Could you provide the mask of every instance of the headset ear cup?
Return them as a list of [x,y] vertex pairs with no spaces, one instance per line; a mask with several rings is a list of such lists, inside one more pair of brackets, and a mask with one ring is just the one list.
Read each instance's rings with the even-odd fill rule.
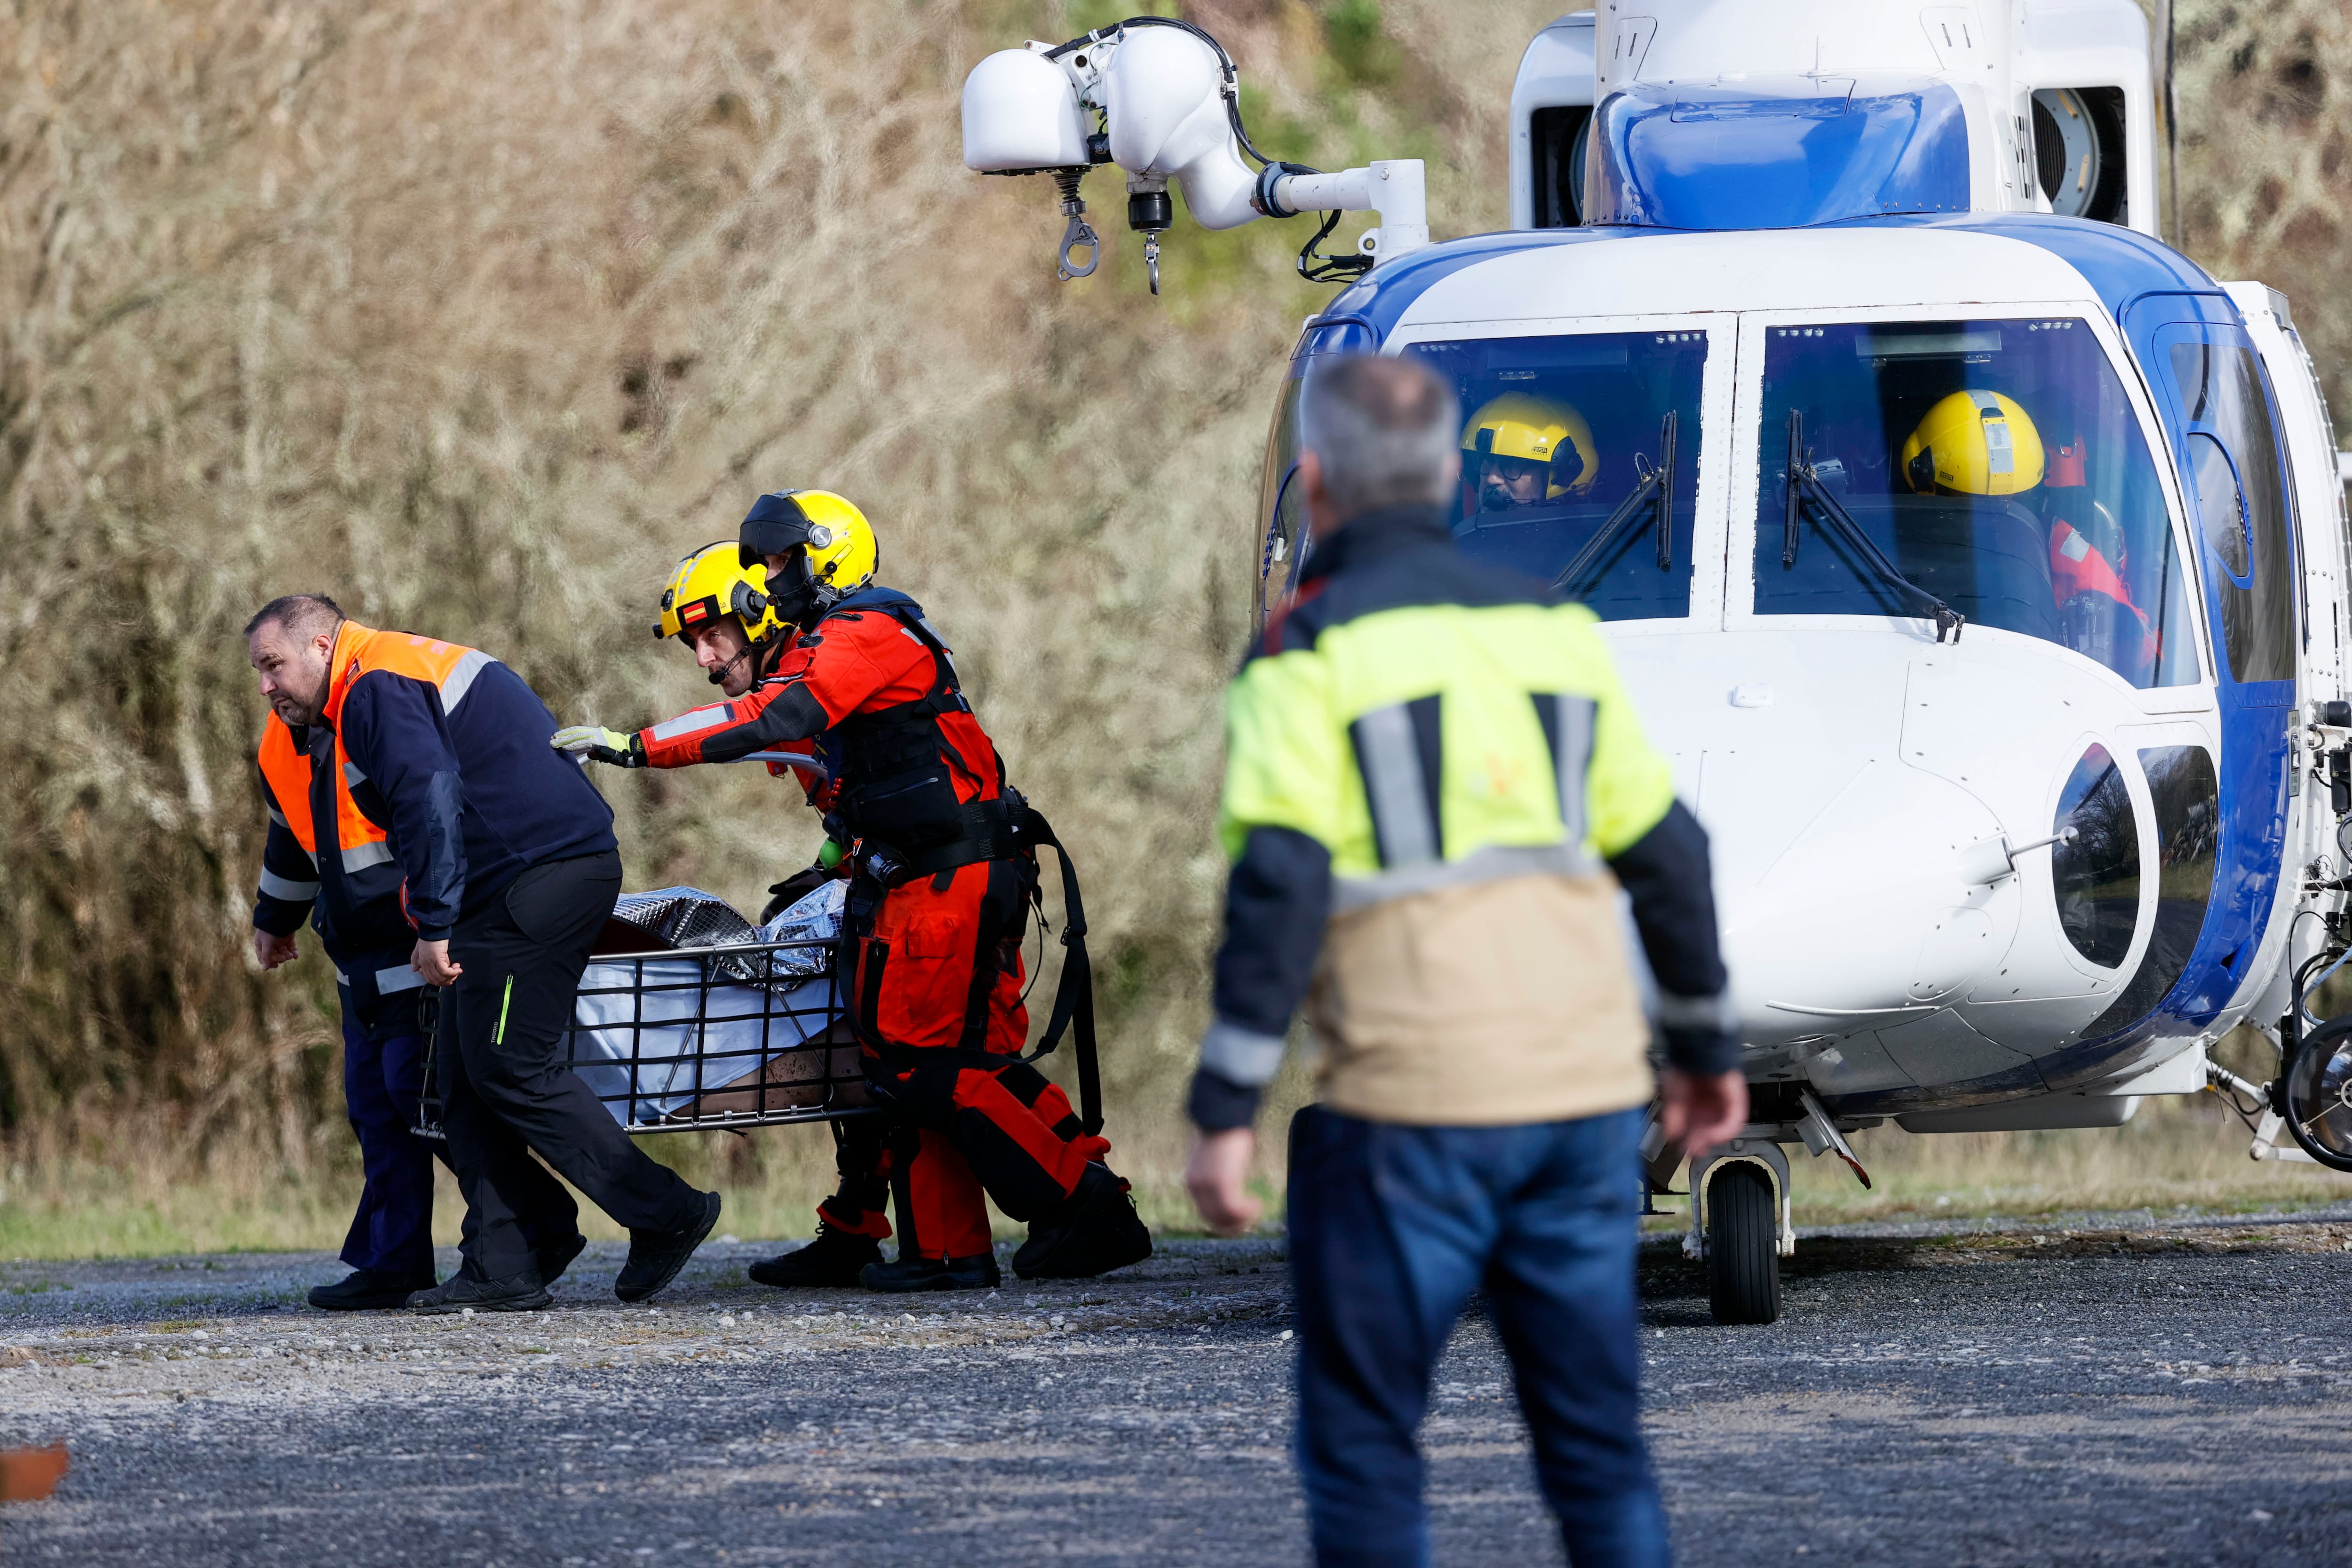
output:
[[1907,467],[1906,477],[1913,492],[1920,494],[1931,494],[1936,487],[1936,464],[1932,447],[1924,447]]

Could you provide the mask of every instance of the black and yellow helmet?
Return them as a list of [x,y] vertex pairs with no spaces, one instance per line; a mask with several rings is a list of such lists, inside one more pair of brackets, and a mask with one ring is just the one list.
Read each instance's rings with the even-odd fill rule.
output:
[[743,521],[739,533],[739,560],[747,569],[772,555],[786,555],[795,547],[803,547],[806,576],[804,584],[775,584],[775,597],[787,600],[804,591],[820,609],[872,582],[877,564],[878,548],[873,530],[858,507],[839,495],[821,490],[791,490],[761,495]]

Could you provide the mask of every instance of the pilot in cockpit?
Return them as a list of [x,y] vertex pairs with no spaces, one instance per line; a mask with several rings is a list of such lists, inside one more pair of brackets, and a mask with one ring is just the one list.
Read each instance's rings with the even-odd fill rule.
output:
[[2137,681],[2157,658],[2158,640],[2147,615],[2135,604],[2128,584],[2125,531],[2086,484],[2084,439],[2050,448],[2025,408],[2005,395],[1973,389],[1952,393],[1933,405],[1898,455],[1901,470],[1914,493],[2001,497],[2030,505],[2044,524],[2051,592],[2058,617],[2057,640]]
[[1464,429],[1465,477],[1472,486],[1476,511],[1487,514],[1520,507],[1570,503],[1585,499],[1599,477],[1599,456],[1590,426],[1575,407],[1559,401],[1527,394],[1510,393],[1494,398],[1478,409]]

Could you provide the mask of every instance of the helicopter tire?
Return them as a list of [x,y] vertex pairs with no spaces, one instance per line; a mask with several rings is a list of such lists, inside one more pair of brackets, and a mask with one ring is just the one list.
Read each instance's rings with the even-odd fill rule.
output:
[[1777,1321],[1780,1308],[1777,1208],[1770,1179],[1759,1167],[1744,1162],[1727,1164],[1712,1174],[1707,1192],[1707,1253],[1712,1315],[1722,1325],[1766,1324]]

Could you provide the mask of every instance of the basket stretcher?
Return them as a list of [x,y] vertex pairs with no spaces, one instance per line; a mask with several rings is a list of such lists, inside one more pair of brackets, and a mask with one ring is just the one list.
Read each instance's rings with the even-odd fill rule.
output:
[[626,1131],[636,1134],[701,1129],[745,1129],[878,1114],[834,980],[840,937],[756,942],[595,955],[582,976],[572,1017],[562,1042],[562,1058]]

